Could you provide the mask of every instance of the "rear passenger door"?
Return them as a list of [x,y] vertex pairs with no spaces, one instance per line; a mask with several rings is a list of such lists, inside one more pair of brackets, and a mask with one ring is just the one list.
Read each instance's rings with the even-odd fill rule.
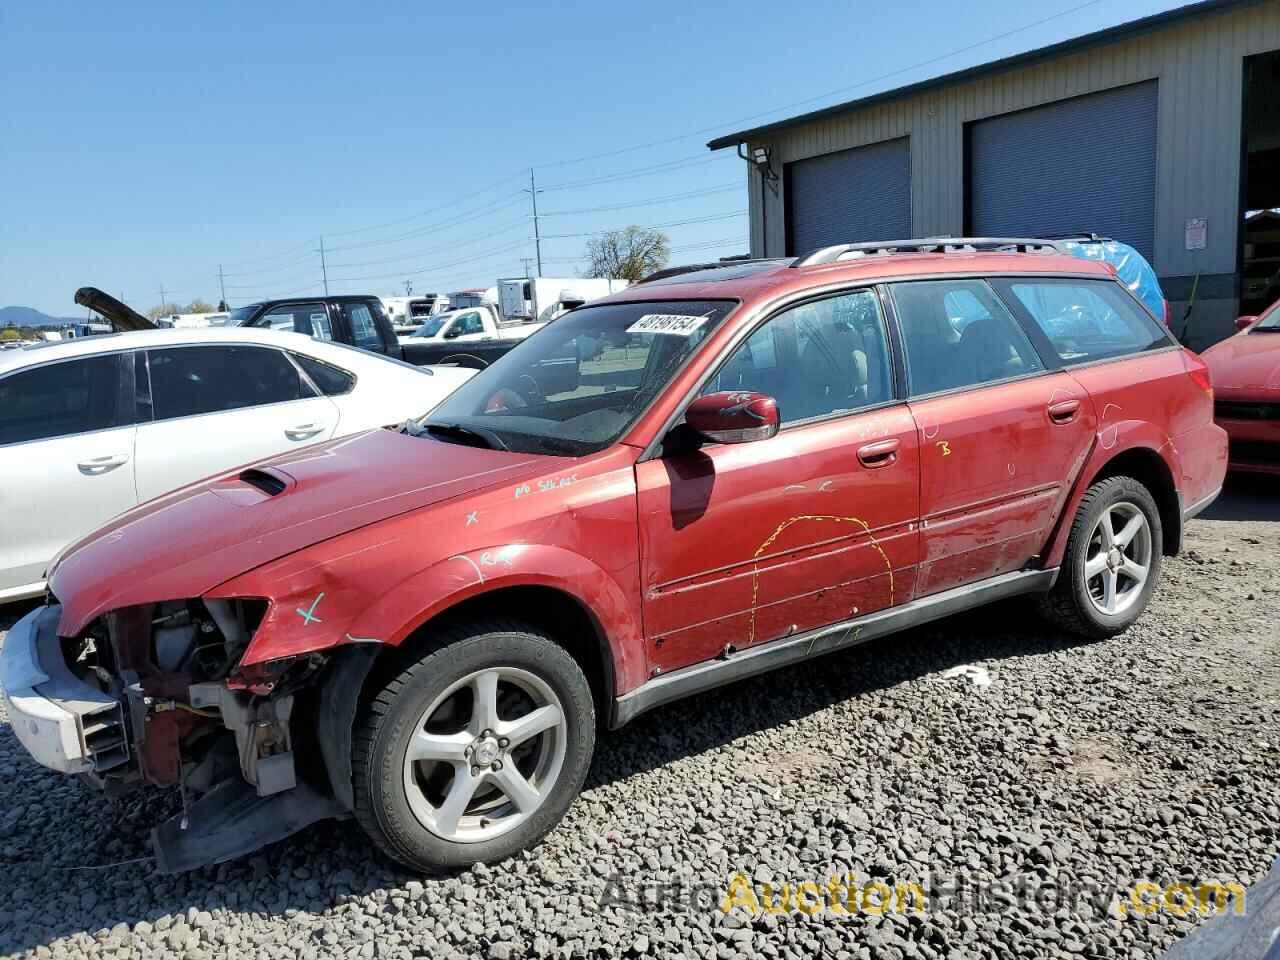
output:
[[985,280],[961,278],[892,284],[890,289],[903,341],[912,410],[920,432],[920,564],[916,594],[923,596],[1022,569],[1047,540],[1095,434],[1095,415],[1088,395],[1071,376],[1048,367],[1023,328]]
[[318,395],[284,351],[260,345],[220,343],[180,346],[149,350],[136,361],[137,393],[147,415],[138,430],[136,449],[138,495],[143,501],[184,485],[237,466],[330,438],[338,425],[338,409],[331,400]]

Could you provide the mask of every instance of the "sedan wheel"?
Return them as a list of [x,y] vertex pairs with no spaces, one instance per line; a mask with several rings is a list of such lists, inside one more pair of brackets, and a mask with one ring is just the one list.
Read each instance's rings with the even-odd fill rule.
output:
[[444,840],[465,843],[492,839],[520,826],[541,806],[559,778],[565,755],[565,715],[559,699],[546,681],[526,671],[505,666],[473,672],[447,688],[423,713],[405,753],[404,787],[412,812],[427,830]]
[[372,691],[353,743],[352,766],[356,818],[375,843],[392,858],[414,869],[425,870],[501,860],[537,843],[564,815],[585,780],[594,747],[596,720],[592,689],[578,661],[565,647],[530,625],[505,620],[461,623],[440,631],[397,674],[383,674],[381,688]]
[[1151,530],[1143,511],[1133,503],[1122,501],[1110,506],[1103,511],[1090,536],[1084,571],[1091,601],[1099,612],[1111,616],[1122,614],[1132,607],[1143,594],[1143,587],[1149,577],[1152,552]]

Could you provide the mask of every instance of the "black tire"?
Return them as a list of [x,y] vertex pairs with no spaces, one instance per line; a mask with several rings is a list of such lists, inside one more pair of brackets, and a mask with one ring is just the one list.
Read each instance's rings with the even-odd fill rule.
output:
[[[501,860],[538,843],[562,818],[584,782],[593,753],[596,732],[595,709],[589,684],[579,665],[565,649],[529,625],[510,621],[480,621],[445,631],[421,658],[407,667],[373,696],[357,725],[353,745],[353,773],[356,819],[375,843],[388,856],[413,870],[426,871]],[[406,752],[425,710],[452,686],[477,671],[512,669],[535,675],[555,693],[563,714],[564,755],[558,775],[548,788],[544,800],[522,823],[497,837],[465,843],[436,836],[415,814],[406,789]]]
[[[1067,631],[1091,639],[1106,639],[1123,631],[1133,624],[1145,610],[1159,577],[1163,549],[1161,520],[1158,508],[1149,490],[1136,479],[1126,476],[1114,476],[1094,483],[1083,497],[1073,522],[1060,573],[1053,589],[1040,600],[1040,611],[1049,622]],[[1131,504],[1139,509],[1145,517],[1150,533],[1149,571],[1139,591],[1128,608],[1116,614],[1109,614],[1100,609],[1091,597],[1085,566],[1093,534],[1104,513],[1121,504]]]

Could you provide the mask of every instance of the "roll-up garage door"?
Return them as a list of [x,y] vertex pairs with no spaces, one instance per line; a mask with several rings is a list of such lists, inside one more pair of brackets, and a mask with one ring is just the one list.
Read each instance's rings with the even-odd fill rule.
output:
[[1047,236],[1090,232],[1106,235],[1134,246],[1149,260],[1153,258],[1156,155],[1157,83],[1151,81],[971,123],[968,127],[969,165],[969,232],[982,236]]
[[801,255],[820,247],[836,243],[906,238],[911,236],[910,173],[909,141],[906,137],[786,164],[787,244],[789,255]]

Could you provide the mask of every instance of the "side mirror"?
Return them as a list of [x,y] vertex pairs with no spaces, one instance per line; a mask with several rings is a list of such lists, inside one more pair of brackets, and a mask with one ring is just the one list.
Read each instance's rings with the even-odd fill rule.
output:
[[443,337],[445,339],[454,339],[461,335],[461,329],[457,326],[452,326],[444,332]]
[[1247,329],[1255,323],[1259,318],[1255,315],[1239,316],[1235,322],[1235,327],[1237,331],[1242,331]]
[[697,398],[685,411],[685,421],[688,427],[703,437],[714,442],[729,443],[749,442],[771,438],[778,432],[780,421],[776,399],[763,394],[746,391],[723,391]]

